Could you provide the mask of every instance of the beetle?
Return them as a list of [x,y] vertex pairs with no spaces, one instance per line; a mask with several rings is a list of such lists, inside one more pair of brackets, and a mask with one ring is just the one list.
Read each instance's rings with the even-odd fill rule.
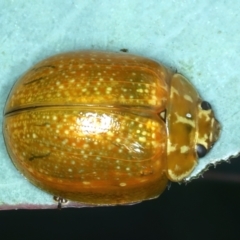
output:
[[4,111],[3,132],[7,150],[14,164],[27,179],[38,187],[58,197],[69,200],[92,205],[106,205],[129,204],[157,197],[163,192],[169,181],[180,182],[190,175],[197,164],[199,157],[203,157],[212,147],[219,137],[220,125],[215,118],[210,104],[200,98],[199,94],[188,80],[180,74],[175,73],[156,61],[143,57],[127,53],[119,53],[89,50],[59,54],[42,61],[34,66],[17,81],[9,94]]

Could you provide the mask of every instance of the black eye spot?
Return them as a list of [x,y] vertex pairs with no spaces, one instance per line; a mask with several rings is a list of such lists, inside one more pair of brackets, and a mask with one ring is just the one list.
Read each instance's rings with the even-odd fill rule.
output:
[[208,152],[206,148],[201,144],[197,144],[196,149],[197,154],[199,158],[204,157],[207,153]]
[[211,105],[209,105],[211,104],[206,101],[203,101],[201,104],[201,108],[204,110],[208,110],[212,109]]

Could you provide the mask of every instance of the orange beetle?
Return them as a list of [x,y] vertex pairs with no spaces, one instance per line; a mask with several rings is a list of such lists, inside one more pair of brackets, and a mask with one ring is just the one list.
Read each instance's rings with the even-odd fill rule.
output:
[[161,64],[146,58],[125,53],[114,53],[99,51],[80,51],[61,54],[49,58],[39,63],[32,68],[16,83],[11,91],[6,104],[4,114],[3,132],[8,152],[14,164],[32,183],[54,195],[66,199],[83,203],[97,205],[111,205],[133,203],[159,196],[166,187],[168,180],[175,181],[182,181],[192,172],[197,163],[197,158],[205,155],[218,138],[220,129],[219,123],[214,117],[210,104],[202,100],[194,88],[182,75],[172,72]]

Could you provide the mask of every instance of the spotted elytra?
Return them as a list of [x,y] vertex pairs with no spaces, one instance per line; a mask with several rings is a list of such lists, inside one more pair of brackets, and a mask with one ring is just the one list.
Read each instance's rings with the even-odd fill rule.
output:
[[214,115],[210,104],[202,100],[196,90],[182,75],[172,72],[164,66],[152,60],[126,53],[115,53],[99,51],[80,51],[61,54],[49,58],[37,64],[18,80],[11,91],[7,100],[4,112],[3,132],[8,152],[15,166],[36,186],[58,197],[87,204],[98,205],[111,205],[132,203],[157,197],[163,192],[169,180],[178,182],[184,180],[193,170],[197,164],[198,157],[202,157],[207,153],[219,136],[220,126]]

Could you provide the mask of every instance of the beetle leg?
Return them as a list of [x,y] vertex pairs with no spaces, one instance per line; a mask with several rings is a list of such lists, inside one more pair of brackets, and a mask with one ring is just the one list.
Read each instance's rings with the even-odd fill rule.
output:
[[69,201],[63,198],[58,196],[54,196],[53,199],[58,203],[58,207],[57,207],[60,211],[62,208],[62,204],[64,204],[68,202]]

